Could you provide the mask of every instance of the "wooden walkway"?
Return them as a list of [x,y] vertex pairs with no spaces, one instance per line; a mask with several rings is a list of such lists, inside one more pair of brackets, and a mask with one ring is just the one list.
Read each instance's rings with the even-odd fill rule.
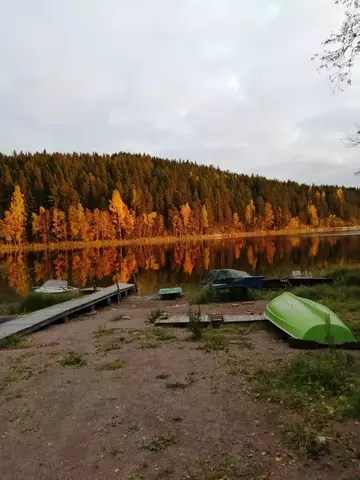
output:
[[[230,324],[247,323],[263,321],[267,320],[264,315],[247,314],[249,315],[227,315],[219,316],[223,318],[218,324]],[[161,319],[155,320],[155,326],[166,326],[183,327],[189,325],[189,319],[188,315],[175,315],[168,318]],[[208,324],[212,323],[211,316],[207,315],[202,315],[201,322]]]
[[0,340],[13,335],[24,335],[40,329],[50,324],[62,319],[66,320],[71,315],[87,310],[94,311],[97,304],[104,302],[111,303],[111,299],[121,300],[122,296],[125,296],[136,287],[132,284],[117,284],[103,289],[94,293],[77,298],[21,316],[0,325]]

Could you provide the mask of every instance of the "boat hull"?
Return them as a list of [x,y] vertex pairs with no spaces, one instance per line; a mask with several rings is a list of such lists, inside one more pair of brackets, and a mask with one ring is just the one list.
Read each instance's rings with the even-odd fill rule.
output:
[[325,306],[307,299],[298,297],[288,292],[286,292],[277,297],[268,304],[265,311],[266,318],[279,328],[292,337],[301,340],[307,340],[326,345],[340,345],[349,342],[355,342],[355,338],[349,328],[341,321],[337,315]]

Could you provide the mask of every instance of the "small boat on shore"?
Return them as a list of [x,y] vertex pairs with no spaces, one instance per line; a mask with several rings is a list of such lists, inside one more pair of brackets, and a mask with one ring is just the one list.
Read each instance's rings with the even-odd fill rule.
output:
[[59,294],[69,292],[76,292],[80,290],[78,288],[69,286],[67,281],[63,280],[48,280],[40,287],[35,289],[36,294],[37,293],[50,294]]
[[339,318],[333,311],[323,305],[308,299],[298,297],[286,291],[274,299],[268,304],[265,310],[265,317],[276,326],[293,338],[298,340],[314,342],[324,345],[341,345],[349,343],[357,344],[355,338],[350,330]]
[[253,288],[260,288],[264,279],[264,276],[250,276],[247,272],[231,269],[223,269],[221,270],[213,270],[208,273],[203,280],[202,283],[205,286],[211,286],[215,289],[234,288],[240,287]]
[[159,290],[159,294],[161,299],[166,300],[174,299],[180,297],[182,294],[182,288],[180,287],[174,287],[172,288],[164,288]]

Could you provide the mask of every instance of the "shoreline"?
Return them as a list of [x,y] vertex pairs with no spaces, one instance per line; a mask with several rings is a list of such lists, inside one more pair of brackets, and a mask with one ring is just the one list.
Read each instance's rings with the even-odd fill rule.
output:
[[247,238],[254,238],[278,236],[298,236],[306,234],[311,235],[354,232],[360,232],[360,225],[353,226],[313,228],[304,228],[296,230],[286,230],[288,229],[249,232],[222,233],[197,235],[177,237],[173,236],[163,237],[147,237],[135,239],[95,241],[87,242],[83,241],[51,243],[35,243],[19,245],[0,245],[0,253],[25,252],[64,250],[77,250],[89,248],[104,248],[146,245],[153,245],[172,244],[186,242],[188,243],[195,242],[223,240],[231,240]]

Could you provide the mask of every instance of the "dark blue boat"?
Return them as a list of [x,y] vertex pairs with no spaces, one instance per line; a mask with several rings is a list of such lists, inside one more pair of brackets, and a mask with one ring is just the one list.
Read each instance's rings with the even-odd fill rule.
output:
[[230,269],[224,269],[220,270],[213,270],[208,273],[205,277],[202,282],[203,285],[211,285],[215,289],[234,288],[238,287],[255,288],[261,288],[264,276],[251,276],[246,272]]

